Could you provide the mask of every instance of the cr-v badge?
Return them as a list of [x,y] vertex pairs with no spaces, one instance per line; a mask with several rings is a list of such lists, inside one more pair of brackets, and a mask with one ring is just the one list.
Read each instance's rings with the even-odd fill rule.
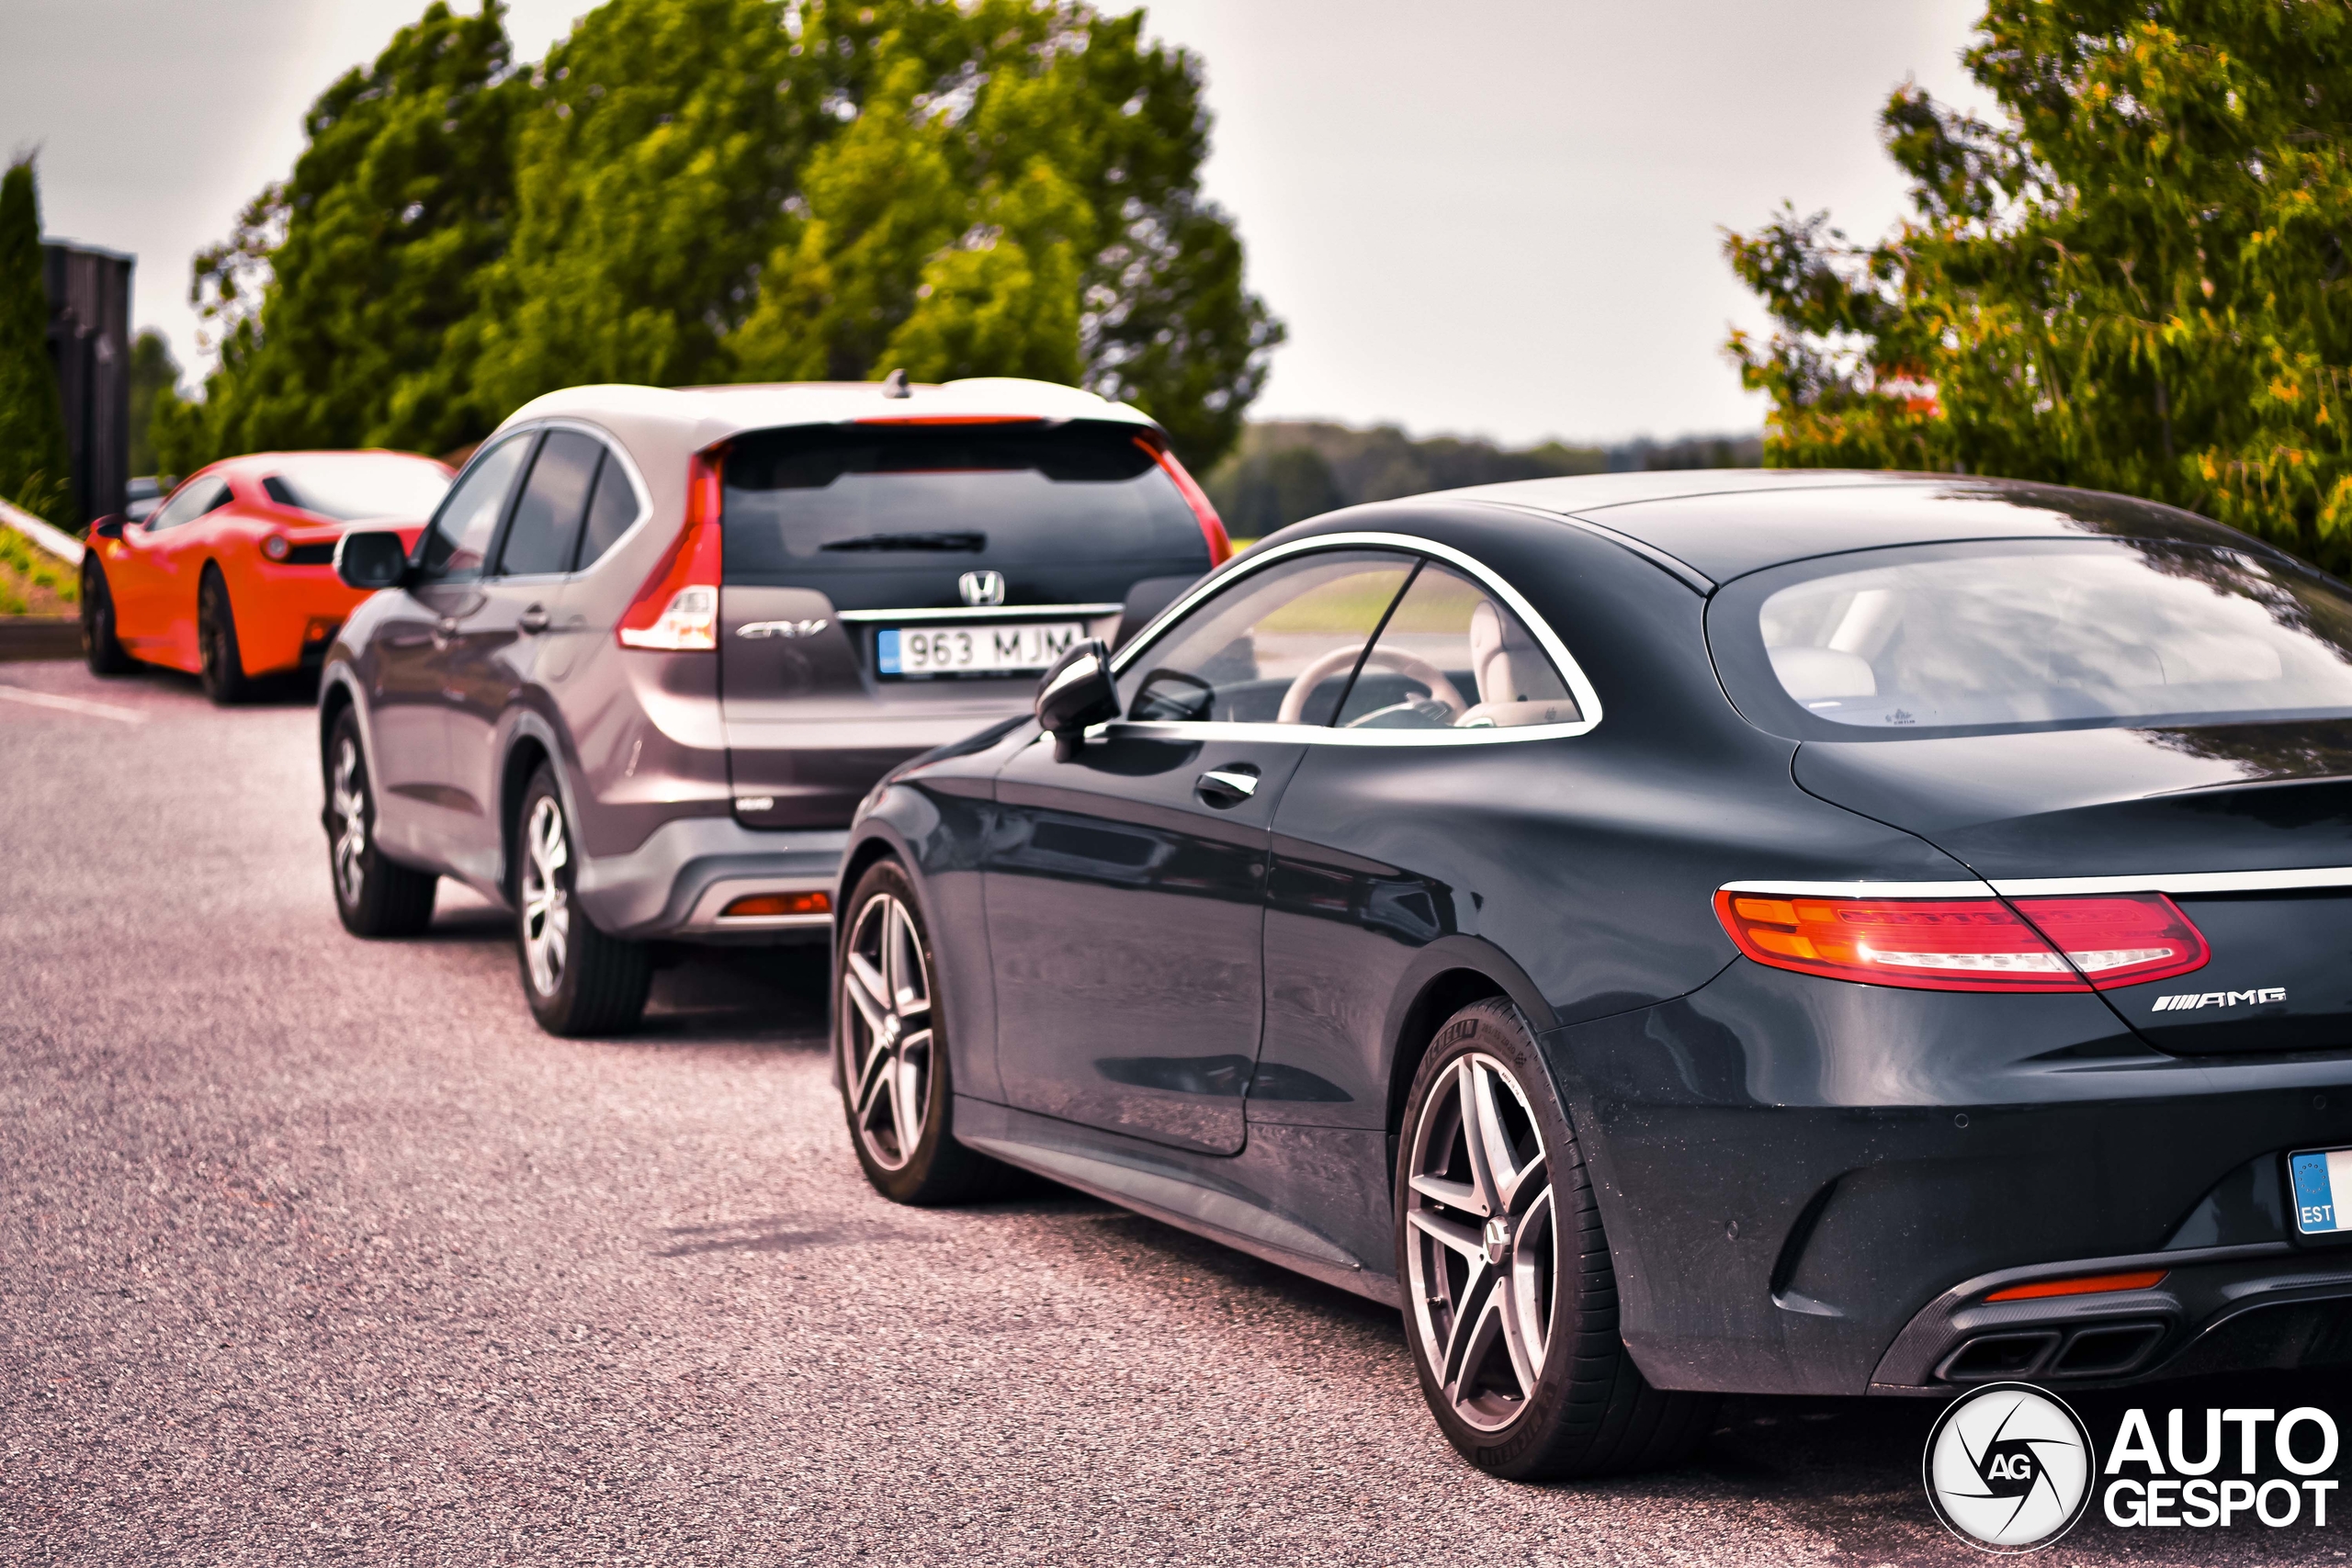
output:
[[1924,1468],[1927,1493],[1938,1518],[1968,1543],[1991,1552],[2007,1554],[2033,1551],[2054,1542],[2079,1520],[2089,1504],[2097,1456],[2087,1428],[2066,1404],[2041,1389],[2020,1383],[1999,1383],[1975,1389],[1955,1400],[1937,1421],[1928,1440]]
[[755,640],[774,637],[798,638],[816,636],[826,628],[828,621],[823,618],[793,620],[780,620],[747,623],[738,628],[738,637]]
[[967,606],[980,607],[1001,605],[1005,597],[1005,584],[1002,573],[990,570],[966,571],[958,579],[959,595]]

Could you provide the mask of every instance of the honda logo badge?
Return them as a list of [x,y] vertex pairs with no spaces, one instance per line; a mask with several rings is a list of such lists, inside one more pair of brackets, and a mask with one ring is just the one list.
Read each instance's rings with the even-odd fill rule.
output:
[[958,583],[959,593],[965,604],[975,607],[1002,605],[1005,596],[1005,582],[1001,573],[994,570],[974,570],[961,574]]

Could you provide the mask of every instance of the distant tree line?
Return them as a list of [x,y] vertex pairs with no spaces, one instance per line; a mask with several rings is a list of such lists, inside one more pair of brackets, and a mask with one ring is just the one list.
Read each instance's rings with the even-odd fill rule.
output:
[[1293,522],[1339,507],[1478,484],[1566,475],[1646,469],[1757,467],[1762,462],[1762,440],[1755,434],[1695,436],[1663,442],[1645,438],[1611,446],[1572,446],[1555,441],[1514,450],[1478,439],[1444,436],[1413,439],[1393,425],[1361,429],[1333,423],[1270,421],[1250,423],[1232,452],[1203,482],[1236,537],[1258,538]]
[[1199,190],[1210,125],[1195,58],[1143,38],[1143,13],[1111,17],[1077,0],[605,0],[535,65],[514,62],[500,0],[462,17],[436,0],[368,67],[348,72],[313,104],[292,176],[255,198],[228,239],[198,259],[194,292],[220,353],[199,401],[158,405],[154,461],[180,472],[224,453],[269,447],[379,445],[443,452],[472,443],[528,398],[568,384],[876,378],[898,367],[918,381],[1006,373],[1081,383],[1159,417],[1188,460],[1205,469],[1232,445],[1283,330],[1247,286],[1235,227]]
[[2009,476],[2083,485],[2170,501],[2245,528],[2341,573],[2352,567],[2352,6],[2268,0],[1991,0],[1965,63],[2004,113],[1992,124],[1939,104],[1910,84],[1894,92],[1879,117],[1885,146],[1911,181],[1911,216],[1888,238],[1867,245],[1792,208],[1755,233],[1727,237],[1728,259],[1775,318],[1768,342],[1735,333],[1728,346],[1747,384],[1771,395],[1765,457],[1773,465],[1893,468]]

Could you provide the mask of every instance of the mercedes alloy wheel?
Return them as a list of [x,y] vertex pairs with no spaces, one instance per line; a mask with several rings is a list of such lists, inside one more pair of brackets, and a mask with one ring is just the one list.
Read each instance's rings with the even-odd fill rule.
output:
[[899,863],[886,859],[865,868],[844,905],[836,953],[837,999],[835,1013],[837,1074],[854,1151],[867,1179],[883,1195],[901,1203],[933,1205],[982,1201],[1006,1193],[1018,1180],[1012,1168],[961,1144],[954,1135],[953,1056],[946,1030],[949,1015],[936,990],[937,969],[917,893]]
[[929,1111],[933,1074],[932,991],[927,963],[912,917],[899,896],[881,892],[859,907],[856,924],[843,947],[841,980],[844,1003],[841,1036],[843,1078],[853,1126],[867,1158],[886,1171],[902,1170],[913,1157]]
[[1526,1018],[1509,1001],[1496,998],[1466,1006],[1440,1029],[1418,1071],[1407,1108],[1396,1188],[1399,1275],[1406,1292],[1407,1331],[1425,1397],[1445,1435],[1474,1465],[1507,1479],[1539,1480],[1651,1468],[1683,1458],[1712,1429],[1714,1397],[1658,1389],[1648,1382],[1619,1336],[1615,1278],[1596,1197],[1578,1142]]
[[1559,1268],[1559,1235],[1544,1143],[1525,1090],[1503,1062],[1481,1052],[1458,1057],[1445,1084],[1426,1101],[1413,1136],[1405,1218],[1414,1234],[1408,1246],[1413,1325],[1446,1399],[1464,1424],[1482,1431],[1498,1431],[1520,1415],[1535,1393],[1550,1346]]

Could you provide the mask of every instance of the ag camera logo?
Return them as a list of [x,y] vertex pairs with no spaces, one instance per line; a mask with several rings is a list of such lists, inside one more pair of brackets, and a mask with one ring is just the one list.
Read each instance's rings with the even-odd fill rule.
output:
[[1948,1406],[1930,1431],[1923,1466],[1926,1491],[1938,1519],[1969,1544],[1997,1554],[2030,1552],[2053,1543],[2075,1525],[2088,1508],[2098,1462],[2087,1427],[2067,1404],[2038,1388],[2020,1383],[1996,1383],[1973,1390]]

